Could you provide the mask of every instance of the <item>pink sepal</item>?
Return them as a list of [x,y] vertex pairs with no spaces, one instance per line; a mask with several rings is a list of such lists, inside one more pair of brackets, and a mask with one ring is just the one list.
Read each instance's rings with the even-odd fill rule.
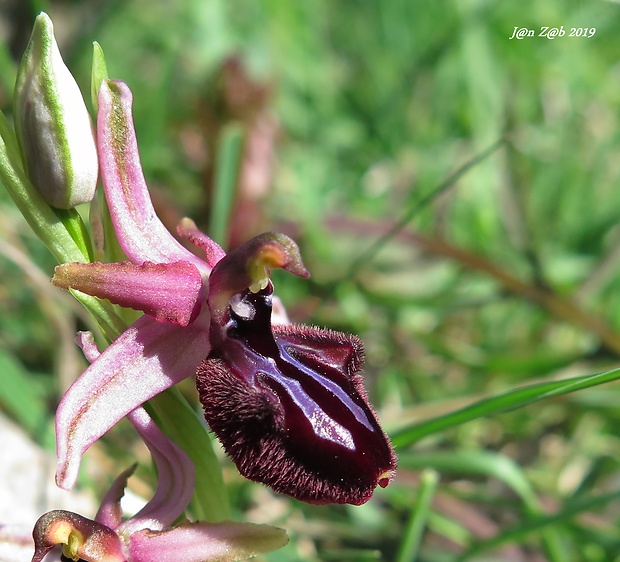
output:
[[182,380],[193,375],[201,362],[209,352],[208,322],[209,314],[206,308],[194,322],[186,327],[159,322],[148,316],[143,316],[119,337],[74,383],[65,394],[57,410],[56,423],[58,467],[56,478],[58,486],[67,490],[75,485],[82,455],[90,446],[122,418],[152,397]]
[[149,260],[154,263],[167,263],[184,261],[194,264],[206,280],[210,270],[206,263],[183,247],[162,224],[155,212],[142,171],[132,116],[132,93],[124,82],[104,81],[99,92],[98,101],[97,140],[102,181],[111,217],[118,240],[127,257],[137,265]]
[[159,320],[186,326],[196,318],[205,299],[205,290],[200,273],[195,266],[185,261],[155,264],[150,262],[135,265],[129,262],[107,263],[69,263],[57,266],[52,282],[63,289],[75,289],[93,296],[108,300],[123,307],[142,311]]
[[187,562],[203,562],[209,560],[215,560],[222,562],[241,560],[282,547],[289,541],[284,530],[271,526],[246,523],[222,522],[223,523],[185,522],[173,528],[160,532],[141,531],[132,535],[128,547],[129,553],[128,562]]
[[185,453],[165,435],[150,417],[144,408],[140,407],[128,414],[128,418],[146,444],[150,451],[157,468],[158,480],[157,489],[152,499],[135,515],[130,519],[120,524],[116,530],[121,535],[129,536],[142,529],[162,530],[176,521],[190,502],[194,488],[194,468],[192,463]]

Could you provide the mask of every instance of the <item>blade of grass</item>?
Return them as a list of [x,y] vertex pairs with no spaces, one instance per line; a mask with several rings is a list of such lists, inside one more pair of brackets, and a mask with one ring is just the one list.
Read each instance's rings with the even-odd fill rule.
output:
[[421,475],[419,492],[416,505],[412,509],[411,514],[404,530],[404,535],[399,547],[395,562],[408,562],[417,559],[417,554],[419,550],[422,537],[431,509],[431,503],[437,487],[439,479],[438,473],[434,470],[426,469]]
[[241,160],[243,144],[243,130],[239,124],[233,123],[224,127],[219,140],[218,154],[216,163],[213,200],[210,217],[210,236],[221,245],[225,246],[227,239],[229,221],[236,189],[237,181]]
[[537,496],[519,466],[511,459],[503,455],[488,451],[438,451],[430,453],[419,453],[407,451],[399,454],[399,466],[415,470],[430,468],[442,473],[453,473],[473,475],[481,475],[494,477],[503,482],[515,492],[527,507],[532,507],[534,512],[539,512]]
[[424,437],[478,418],[512,410],[546,399],[563,395],[620,379],[620,369],[615,369],[607,372],[591,375],[587,375],[564,380],[539,383],[516,389],[490,398],[484,399],[468,406],[447,414],[426,420],[395,432],[392,436],[392,441],[397,448],[407,447]]
[[471,159],[460,167],[445,180],[424,196],[403,213],[401,217],[388,232],[383,235],[354,261],[344,279],[352,279],[359,270],[371,259],[402,229],[412,220],[417,213],[423,209],[433,201],[441,194],[450,188],[464,175],[471,169],[487,158],[506,143],[505,139],[501,138],[475,157]]
[[474,555],[509,542],[514,542],[521,541],[530,534],[541,531],[546,527],[566,522],[578,515],[594,509],[603,507],[611,502],[620,499],[620,490],[611,493],[593,496],[565,505],[563,509],[555,513],[546,516],[530,518],[520,525],[505,531],[490,539],[478,542],[457,560],[465,560]]
[[[522,501],[528,514],[535,517],[542,515],[542,507],[534,490],[520,467],[511,459],[503,455],[488,451],[438,451],[430,453],[422,453],[404,452],[399,455],[399,466],[411,469],[426,469],[430,468],[442,473],[453,473],[492,477],[496,478],[506,484]],[[556,529],[550,528],[542,530],[542,536],[548,560],[555,562],[564,562],[566,558],[566,553]]]

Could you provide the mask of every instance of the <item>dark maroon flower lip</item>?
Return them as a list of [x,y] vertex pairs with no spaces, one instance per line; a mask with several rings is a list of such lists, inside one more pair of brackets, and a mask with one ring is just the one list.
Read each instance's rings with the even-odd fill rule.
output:
[[[265,256],[261,246],[267,242],[280,262],[295,263],[298,270],[305,272],[293,241],[283,248],[278,246],[282,240],[263,235],[231,253],[216,265],[211,275],[210,303],[216,299],[221,307],[223,293],[228,299],[227,307],[213,315],[210,335],[212,350],[197,371],[197,385],[207,421],[228,454],[247,478],[267,484],[276,491],[310,503],[344,503],[361,504],[368,500],[377,486],[385,487],[392,477],[396,465],[394,452],[369,403],[360,373],[363,357],[362,343],[355,336],[315,327],[292,325],[271,326],[273,286],[268,280],[250,289],[234,293],[227,279],[239,280],[241,273],[254,267],[253,256]],[[251,274],[245,280],[255,282]]]

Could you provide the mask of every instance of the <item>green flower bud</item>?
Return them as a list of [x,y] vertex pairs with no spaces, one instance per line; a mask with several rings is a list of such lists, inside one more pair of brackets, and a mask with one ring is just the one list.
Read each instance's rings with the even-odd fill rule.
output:
[[94,196],[98,173],[98,160],[93,126],[77,83],[64,63],[53,34],[53,26],[50,18],[42,12],[36,19],[31,38],[20,65],[15,88],[14,105],[15,126],[25,168],[32,182],[47,203],[56,208],[69,209],[81,203],[90,202]]

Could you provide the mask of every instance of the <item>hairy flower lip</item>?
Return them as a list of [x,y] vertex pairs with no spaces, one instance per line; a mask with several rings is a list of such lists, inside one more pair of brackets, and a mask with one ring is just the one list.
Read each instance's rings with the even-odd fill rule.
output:
[[231,252],[216,265],[211,274],[208,302],[212,312],[210,338],[212,352],[197,370],[197,386],[207,421],[244,477],[270,485],[276,491],[310,503],[349,503],[358,505],[367,501],[377,486],[386,487],[397,465],[394,452],[368,401],[360,373],[363,355],[362,343],[356,337],[318,328],[290,325],[271,327],[273,285],[270,281],[253,287],[267,266],[282,266],[304,276],[307,272],[303,266],[297,246],[286,243],[286,239],[267,234],[252,240]]

